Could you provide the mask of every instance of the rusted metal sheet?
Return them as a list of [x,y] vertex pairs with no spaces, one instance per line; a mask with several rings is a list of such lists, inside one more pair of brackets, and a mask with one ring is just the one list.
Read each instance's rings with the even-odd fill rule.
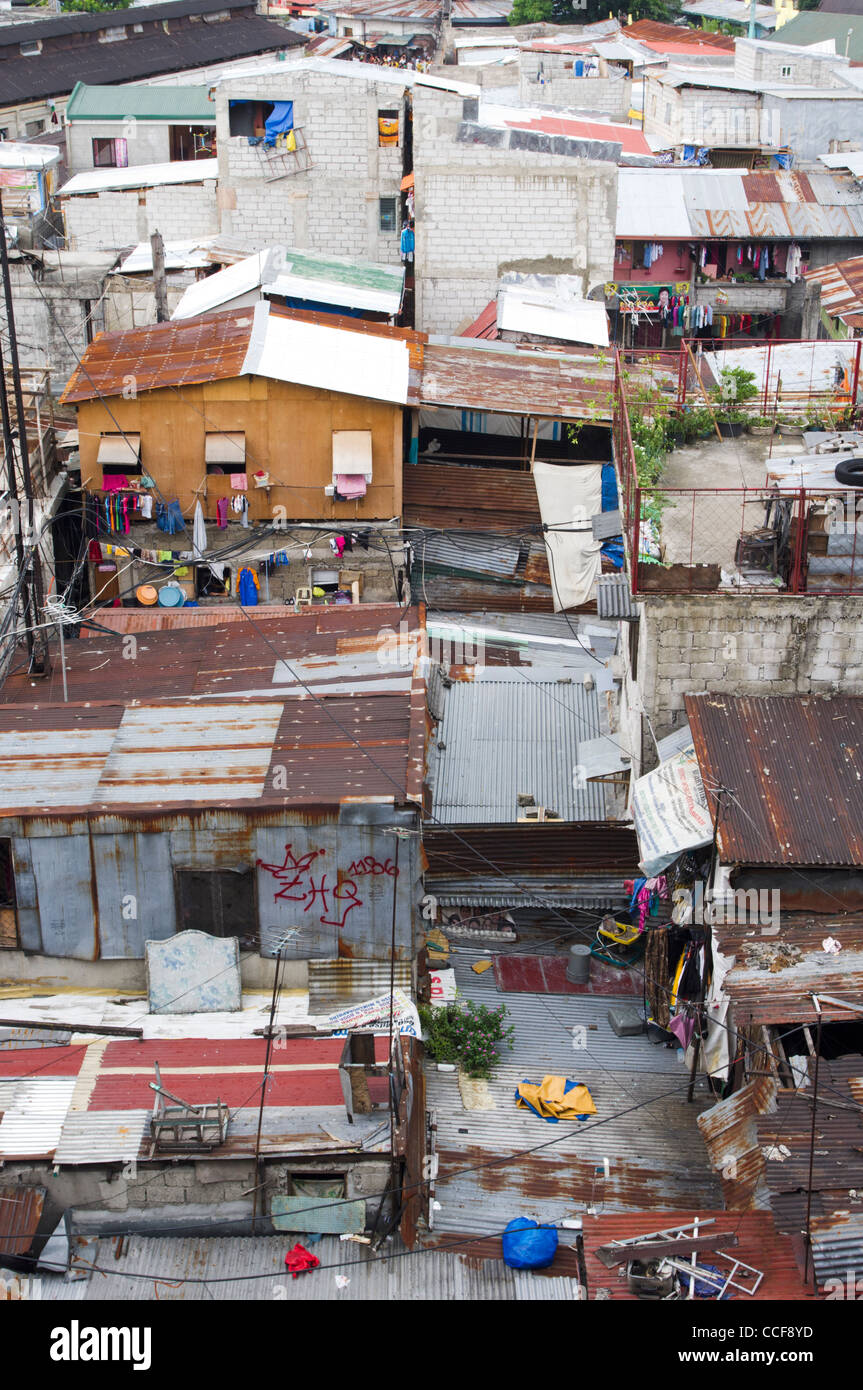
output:
[[[702,1227],[700,1234],[731,1230],[738,1236],[738,1244],[731,1254],[748,1265],[763,1271],[764,1277],[753,1299],[781,1302],[803,1300],[816,1297],[802,1279],[794,1245],[790,1236],[779,1232],[771,1214],[766,1211],[737,1213],[732,1217],[728,1212],[687,1210],[657,1212],[649,1211],[600,1214],[584,1216],[584,1241],[590,1299],[595,1299],[600,1288],[606,1290],[609,1299],[630,1301],[637,1297],[628,1290],[626,1281],[607,1269],[597,1257],[596,1251],[614,1241],[622,1241],[661,1230],[712,1218],[712,1225]],[[710,1255],[703,1257],[704,1263],[710,1263]]]
[[527,350],[502,351],[483,348],[478,342],[468,346],[446,346],[431,342],[425,346],[421,394],[423,405],[452,405],[475,409],[558,419],[592,419],[599,422],[613,419],[614,359],[598,354],[580,356]]
[[701,773],[707,785],[725,787],[717,832],[721,861],[732,864],[859,866],[863,863],[863,699],[856,697],[737,697],[725,695],[686,695],[685,702]]
[[425,828],[424,846],[428,862],[427,878],[480,875],[487,878],[491,872],[489,863],[505,866],[508,873],[519,875],[538,869],[553,869],[568,878],[600,872],[618,872],[623,879],[637,872],[639,853],[636,835],[632,829],[617,822],[592,821],[557,825],[553,822],[538,824],[460,826],[457,835],[446,830]]
[[804,279],[819,285],[821,290],[821,304],[828,314],[849,323],[855,322],[863,311],[863,256],[836,262],[806,272]]
[[405,465],[403,476],[403,505],[405,524],[446,530],[487,531],[511,535],[521,531],[539,532],[541,519],[534,481],[530,472],[504,469],[441,464]]
[[0,1188],[0,1248],[5,1256],[25,1256],[30,1249],[42,1215],[46,1190],[38,1187],[27,1187],[18,1184]]
[[[735,963],[725,978],[724,988],[732,1004],[734,1022],[740,1027],[751,1025],[806,1023],[813,1025],[818,1020],[811,993],[830,995],[863,1006],[863,923],[858,915],[854,920],[805,917],[801,913],[800,920],[784,919],[778,933],[752,938],[753,929],[746,921],[731,926],[713,925],[714,939],[722,955],[734,955]],[[783,948],[790,948],[794,962],[790,967],[771,968],[760,963],[774,951],[779,962]],[[825,1002],[821,1004],[824,1021],[841,1021],[848,1018],[848,1010]],[[838,938],[842,948],[838,955],[828,955],[821,946],[827,936]],[[753,943],[761,949],[753,951]]]
[[216,313],[194,320],[161,323],[129,331],[98,334],[88,348],[80,365],[73,374],[61,398],[63,404],[119,394],[133,381],[137,392],[168,387],[180,387],[236,377],[241,373],[251,334],[254,313],[249,308]]
[[764,1178],[765,1160],[758,1141],[757,1116],[775,1111],[776,1081],[771,1077],[764,1077],[745,1086],[738,1092],[699,1115],[697,1122],[703,1136],[712,1165],[720,1175],[725,1206],[730,1211],[747,1211],[769,1206],[769,1195]]
[[402,1199],[403,1205],[400,1233],[408,1249],[415,1249],[419,1220],[428,1218],[429,1191],[425,1168],[426,1146],[426,1099],[424,1071],[420,1055],[423,1049],[419,1040],[401,1036],[397,1042],[401,1049],[405,1086],[404,1104],[406,1135],[404,1159]]
[[[860,1108],[853,1100],[849,1080],[863,1074],[863,1057],[854,1054],[831,1061],[821,1058],[812,1171],[812,1206],[813,1230],[820,1228],[826,1235],[849,1211],[859,1218],[859,1208],[850,1194],[863,1188],[863,1125]],[[766,1153],[765,1176],[778,1229],[797,1234],[805,1227],[812,1130],[811,1086],[799,1091],[779,1089],[776,1113],[758,1117],[758,1141]]]

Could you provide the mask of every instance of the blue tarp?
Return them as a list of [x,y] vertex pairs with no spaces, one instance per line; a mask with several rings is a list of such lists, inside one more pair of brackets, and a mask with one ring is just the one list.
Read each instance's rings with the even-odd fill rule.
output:
[[[605,512],[619,510],[619,499],[616,475],[614,465],[610,463],[602,465],[601,486],[601,510]],[[602,552],[613,564],[618,569],[622,569],[624,562],[624,550],[622,537],[606,540],[602,546]]]
[[264,143],[268,146],[274,146],[278,135],[285,134],[293,129],[293,101],[275,103],[271,114],[265,122],[265,138]]

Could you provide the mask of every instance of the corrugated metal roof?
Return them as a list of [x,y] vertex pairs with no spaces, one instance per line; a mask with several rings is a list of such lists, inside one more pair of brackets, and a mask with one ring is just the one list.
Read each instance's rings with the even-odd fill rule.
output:
[[125,1161],[138,1158],[144,1138],[149,1135],[149,1122],[152,1112],[152,1106],[148,1109],[133,1110],[69,1112],[65,1118],[54,1154],[54,1164],[71,1165]]
[[122,332],[97,334],[62,394],[63,404],[121,393],[126,377],[134,374],[138,392],[252,375],[400,403],[412,398],[410,345],[417,336],[406,330],[375,331],[378,327],[355,319],[350,330],[342,318],[272,309],[268,302]]
[[482,574],[502,579],[513,579],[520,560],[520,547],[505,540],[492,537],[482,539],[465,534],[456,541],[442,534],[420,536],[415,543],[417,563],[427,571],[450,573]]
[[[522,531],[540,532],[541,518],[533,474],[508,469],[464,466],[456,464],[422,462],[417,464],[405,464],[403,471],[403,508],[405,524],[409,526],[440,527],[442,531],[502,532],[507,537]],[[434,543],[438,538],[431,536],[426,543]]]
[[[290,1301],[386,1302],[431,1300],[440,1303],[474,1301],[569,1301],[578,1298],[578,1281],[569,1274],[555,1277],[553,1271],[514,1271],[505,1265],[499,1255],[485,1258],[442,1250],[418,1248],[410,1253],[396,1236],[377,1257],[365,1247],[344,1243],[334,1236],[325,1236],[313,1246],[322,1267],[294,1279],[287,1274],[283,1263],[288,1242],[284,1236],[232,1237],[153,1237],[130,1235],[119,1255],[111,1238],[80,1246],[80,1268],[96,1266],[105,1273],[91,1275],[86,1285],[88,1301],[138,1301],[157,1281],[159,1301],[273,1300],[276,1291]],[[349,1281],[343,1288],[337,1284],[336,1275]],[[71,1297],[76,1297],[76,1286],[67,1284]]]
[[424,366],[420,391],[423,405],[449,405],[522,415],[545,416],[557,419],[593,419],[599,422],[611,419],[614,378],[614,360],[591,355],[586,357],[522,349],[517,346],[453,339],[442,342],[430,340],[424,351]]
[[153,84],[127,85],[88,85],[80,81],[74,89],[65,108],[66,122],[123,120],[132,116],[137,120],[216,122],[215,104],[210,100],[208,86]]
[[[818,1018],[810,995],[824,993],[863,1006],[863,923],[860,919],[820,917],[816,919],[800,914],[799,919],[785,918],[777,933],[759,942],[762,952],[789,945],[800,956],[796,963],[770,972],[747,947],[752,945],[751,928],[745,921],[729,926],[714,923],[713,932],[717,947],[724,955],[737,957],[725,980],[724,989],[731,1001],[737,1025],[788,1024],[796,1022],[814,1024]],[[825,1021],[847,1021],[848,1010],[824,1002],[821,1007]],[[842,947],[840,955],[831,955],[822,949],[822,940],[831,935],[839,939]]]
[[[550,995],[497,992],[493,970],[476,976],[469,966],[488,955],[459,947],[453,951],[457,985],[463,998],[494,1008],[504,1003],[515,1032],[512,1050],[505,1050],[485,1093],[493,1108],[467,1109],[462,1100],[457,1077],[427,1064],[427,1100],[436,1117],[440,1167],[434,1193],[442,1208],[433,1215],[436,1232],[499,1233],[516,1214],[549,1221],[581,1213],[590,1205],[612,1210],[715,1208],[719,1203],[718,1182],[711,1173],[695,1118],[710,1100],[699,1084],[694,1104],[686,1104],[686,1080],[675,1052],[650,1044],[645,1036],[617,1038],[606,1019],[609,1006],[634,1000],[593,995]],[[551,1072],[587,1084],[597,1107],[597,1119],[550,1128],[529,1111],[515,1108],[514,1089],[523,1078],[538,1080]],[[554,1138],[555,1144],[521,1157],[514,1156]],[[609,1160],[608,1177],[604,1176],[604,1158]]]
[[4,1256],[17,1256],[26,1255],[30,1248],[41,1218],[47,1189],[14,1184],[0,1188],[0,1250]]
[[[707,239],[842,239],[860,236],[859,226],[863,218],[863,195],[858,188],[826,174],[809,176],[790,172],[744,173],[733,170],[645,170],[620,168],[618,175],[618,208],[616,234],[619,238],[658,236],[680,238],[695,236]],[[710,85],[708,78],[698,78],[701,85]]]
[[831,263],[806,272],[804,278],[808,281],[820,285],[821,304],[828,314],[847,322],[854,322],[863,312],[863,255],[842,261]]
[[78,195],[91,195],[106,191],[123,190],[132,191],[149,187],[158,187],[218,180],[218,160],[213,158],[117,168],[91,169],[75,175],[58,190],[57,197],[70,197]]
[[[712,1226],[704,1227],[701,1234],[730,1231],[737,1235],[738,1243],[728,1254],[763,1272],[764,1278],[752,1298],[740,1297],[737,1310],[753,1301],[787,1302],[814,1298],[814,1293],[803,1283],[794,1244],[790,1236],[779,1233],[769,1212],[730,1213],[719,1210],[710,1213],[689,1210],[677,1212],[608,1213],[584,1217],[584,1239],[589,1295],[592,1301],[603,1288],[611,1300],[631,1301],[638,1296],[629,1292],[625,1278],[620,1278],[617,1270],[610,1270],[596,1258],[596,1250],[615,1241],[620,1241],[680,1225],[690,1225],[695,1217],[713,1219]],[[705,1313],[705,1305],[700,1300],[697,1305],[701,1319]],[[708,1254],[698,1258],[705,1264],[711,1262]]]
[[447,690],[443,717],[429,751],[429,781],[433,788],[435,816],[446,823],[512,822],[525,813],[518,806],[519,795],[533,795],[536,805],[552,810],[565,821],[605,818],[605,793],[596,783],[577,786],[578,749],[580,741],[598,736],[601,731],[598,689],[586,690],[582,683],[569,681],[490,681],[479,683],[455,683]]
[[[328,961],[312,960],[308,965],[309,1014],[322,1017],[352,1004],[389,995],[391,983],[391,963],[387,961],[368,961],[349,959],[336,959]],[[396,960],[394,964],[394,987],[410,991],[412,982],[411,961]]]
[[659,51],[665,51],[670,43],[675,51],[682,45],[691,50],[710,49],[718,50],[734,54],[735,42],[733,38],[717,33],[708,33],[699,28],[686,27],[645,19],[641,19],[623,29],[623,34]]
[[598,617],[605,619],[633,620],[638,618],[638,609],[631,592],[631,583],[625,573],[600,576],[596,584],[596,600]]
[[0,1127],[0,1158],[4,1161],[17,1158],[50,1158],[56,1146],[77,1081],[77,1077],[57,1077],[38,1076],[17,1081],[11,1100],[4,1105]]
[[742,1087],[738,1092],[703,1112],[697,1119],[714,1170],[721,1175],[724,1202],[728,1209],[736,1212],[770,1207],[769,1195],[764,1178],[765,1159],[758,1141],[758,1116],[775,1112],[777,1084],[773,1077],[766,1076]]
[[738,697],[723,695],[688,695],[684,698],[704,784],[725,787],[717,834],[722,862],[736,864],[861,865],[863,854],[863,699],[852,697]]

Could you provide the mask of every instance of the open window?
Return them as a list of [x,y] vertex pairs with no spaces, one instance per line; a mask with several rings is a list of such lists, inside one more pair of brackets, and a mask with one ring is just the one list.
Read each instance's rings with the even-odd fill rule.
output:
[[378,143],[380,147],[397,146],[399,142],[399,111],[395,109],[379,110],[378,117]]
[[333,451],[332,494],[336,500],[354,500],[364,497],[373,478],[372,453],[372,434],[370,430],[333,430]]
[[257,914],[254,870],[249,869],[234,871],[175,870],[177,921],[177,930],[198,930],[217,937],[237,937],[257,941]]
[[97,464],[102,474],[102,488],[108,490],[116,490],[126,485],[129,476],[142,474],[141,457],[141,436],[137,433],[114,434],[101,434],[97,457]]
[[246,453],[245,436],[244,432],[224,433],[208,432],[205,437],[205,461],[207,475],[232,474],[246,474]]
[[385,197],[379,199],[379,228],[382,233],[393,234],[397,232],[398,228],[397,201],[396,197]]
[[229,100],[229,131],[231,136],[239,136],[264,138],[266,122],[272,113],[274,105],[273,101],[239,100]]
[[180,162],[216,157],[216,142],[215,129],[211,127],[199,128],[183,125],[172,125],[170,129],[170,158],[172,162]]
[[128,167],[128,147],[126,138],[93,138],[92,145],[93,168],[123,168]]

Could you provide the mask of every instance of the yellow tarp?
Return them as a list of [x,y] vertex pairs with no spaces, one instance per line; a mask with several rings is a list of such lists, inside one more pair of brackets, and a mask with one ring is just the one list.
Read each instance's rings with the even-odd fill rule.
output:
[[491,960],[483,960],[476,962],[472,965],[472,969],[475,973],[479,974],[483,973],[491,967],[493,963]]
[[580,1084],[565,1092],[566,1077],[548,1074],[539,1085],[528,1082],[520,1082],[516,1089],[516,1103],[519,1108],[532,1108],[544,1118],[575,1119],[582,1115],[596,1115],[597,1111],[588,1087]]

